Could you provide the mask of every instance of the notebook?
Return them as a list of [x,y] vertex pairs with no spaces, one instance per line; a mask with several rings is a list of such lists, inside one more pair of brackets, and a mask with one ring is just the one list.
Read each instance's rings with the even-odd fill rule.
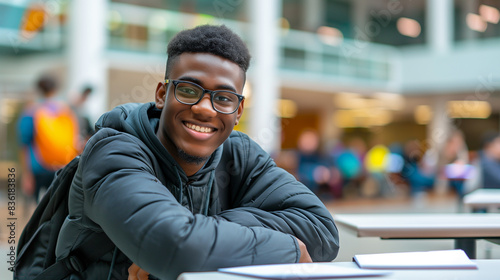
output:
[[286,264],[264,265],[240,266],[241,267],[220,268],[219,271],[221,272],[247,276],[265,279],[322,279],[326,278],[330,279],[334,278],[353,277],[382,276],[391,273],[387,271],[377,270],[366,270],[355,267],[346,267],[338,265],[334,263],[300,263]]
[[369,269],[452,269],[477,269],[477,265],[469,259],[463,250],[457,249],[453,250],[444,250],[434,251],[412,252],[391,253],[373,254],[363,254],[354,256],[354,260],[360,268]]

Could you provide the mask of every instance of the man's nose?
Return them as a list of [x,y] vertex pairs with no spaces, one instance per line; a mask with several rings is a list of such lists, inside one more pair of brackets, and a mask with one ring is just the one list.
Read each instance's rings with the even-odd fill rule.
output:
[[196,104],[192,106],[191,110],[196,114],[200,114],[205,116],[208,117],[214,117],[218,114],[217,113],[212,106],[210,94],[205,94],[201,100]]

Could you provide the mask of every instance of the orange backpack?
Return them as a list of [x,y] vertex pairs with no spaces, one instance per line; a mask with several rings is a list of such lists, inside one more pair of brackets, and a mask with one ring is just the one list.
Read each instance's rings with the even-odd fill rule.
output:
[[34,125],[35,133],[34,142],[38,155],[39,162],[48,170],[56,170],[61,168],[68,163],[79,154],[79,130],[77,118],[69,106],[60,102],[53,102],[41,106],[36,109],[34,115]]

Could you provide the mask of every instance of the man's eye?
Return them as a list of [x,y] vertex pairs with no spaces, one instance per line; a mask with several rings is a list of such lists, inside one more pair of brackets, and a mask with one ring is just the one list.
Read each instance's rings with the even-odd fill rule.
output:
[[238,102],[237,96],[234,94],[227,92],[218,92],[214,97],[214,101],[221,103],[233,103]]
[[188,87],[179,87],[178,90],[184,94],[191,95],[197,95],[197,93],[195,89]]
[[215,101],[224,102],[231,102],[231,99],[227,98],[229,97],[218,95],[220,96],[215,96]]

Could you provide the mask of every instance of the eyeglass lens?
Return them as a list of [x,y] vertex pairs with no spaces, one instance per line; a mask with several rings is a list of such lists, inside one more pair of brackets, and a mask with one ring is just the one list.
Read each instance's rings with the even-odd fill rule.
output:
[[[176,85],[175,90],[175,94],[178,100],[184,103],[189,104],[193,104],[197,102],[203,96],[204,89],[194,84],[181,82]],[[213,105],[216,110],[227,113],[231,113],[237,108],[239,104],[239,100],[237,96],[233,93],[224,91],[216,91],[213,97]]]

